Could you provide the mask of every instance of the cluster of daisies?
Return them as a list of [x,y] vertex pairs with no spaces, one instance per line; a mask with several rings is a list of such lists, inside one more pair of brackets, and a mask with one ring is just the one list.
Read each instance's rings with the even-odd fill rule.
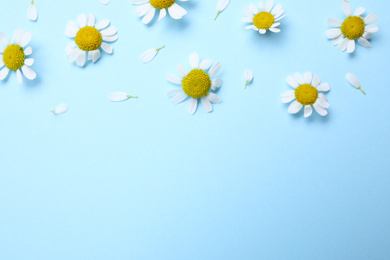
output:
[[[200,101],[206,112],[212,112],[212,103],[221,103],[220,98],[214,93],[222,84],[222,78],[213,78],[221,68],[220,62],[213,63],[208,59],[200,61],[198,53],[192,53],[189,58],[191,69],[187,70],[179,64],[177,66],[180,77],[171,74],[167,76],[168,81],[181,86],[168,92],[168,96],[173,97],[172,101],[175,105],[189,98],[187,113],[194,114]],[[110,21],[106,19],[96,22],[94,14],[80,14],[75,21],[69,21],[65,30],[65,35],[73,40],[64,48],[69,61],[81,67],[86,65],[87,61],[97,62],[101,55],[101,50],[109,54],[113,53],[113,48],[110,44],[118,39],[116,27],[110,25]],[[351,53],[355,51],[355,39],[361,46],[368,47],[372,46],[368,40],[379,29],[377,25],[372,24],[378,19],[377,15],[372,13],[364,17],[365,8],[359,7],[354,13],[349,2],[342,0],[341,7],[346,17],[343,21],[336,18],[328,18],[328,25],[334,28],[327,31],[326,35],[339,50]],[[313,109],[322,116],[327,115],[328,102],[323,92],[330,91],[329,84],[320,84],[320,76],[313,77],[312,73],[307,72],[302,75],[297,73],[287,78],[287,83],[294,89],[282,94],[282,102],[291,103],[288,109],[289,113],[297,113],[303,108],[305,117],[311,116]],[[26,56],[32,55],[32,48],[28,46],[32,36],[30,32],[25,32],[21,29],[16,29],[11,42],[4,34],[0,32],[0,80],[5,79],[11,70],[16,72],[17,82],[22,83],[23,79],[22,75],[31,80],[36,79],[36,74],[31,67],[35,60]],[[242,10],[245,15],[241,20],[249,24],[244,29],[253,30],[261,34],[265,34],[269,31],[275,33],[281,32],[280,21],[286,14],[281,4],[274,4],[274,0],[266,0],[266,2],[260,1],[256,4],[251,2]],[[150,23],[158,11],[158,21],[168,14],[174,19],[180,19],[187,14],[186,10],[177,3],[189,0],[131,0],[133,5],[137,5],[135,12],[144,24]],[[164,46],[150,49],[141,54],[140,58],[143,63],[150,62]],[[115,92],[108,95],[111,101],[121,101],[135,97],[121,92]],[[27,15],[31,21],[36,21],[38,17],[37,8],[32,0]],[[346,77],[351,84],[365,93],[360,86],[360,82],[354,74],[348,73]],[[220,13],[226,9],[231,0],[218,0],[216,19]],[[246,79],[245,88],[253,79],[253,73],[250,69],[245,72]],[[67,110],[67,105],[63,104],[52,111],[56,114],[61,113]],[[103,4],[108,4],[111,0],[98,0]]]

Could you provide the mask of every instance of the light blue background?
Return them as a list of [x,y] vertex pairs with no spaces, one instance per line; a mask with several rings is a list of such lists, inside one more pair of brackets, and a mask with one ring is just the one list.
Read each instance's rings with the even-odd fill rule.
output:
[[[130,1],[114,0],[107,7],[94,0],[35,0],[40,14],[38,22],[32,24],[26,17],[29,0],[0,1],[0,29],[11,39],[14,28],[21,27],[33,33],[32,45],[38,79],[18,86],[14,72],[0,86],[0,259],[95,259],[175,260],[256,259],[390,259],[390,166],[389,109],[390,21],[388,1],[351,0],[354,10],[360,6],[378,14],[380,31],[373,36],[371,50],[358,46],[354,55],[339,52],[325,37],[327,17],[344,18],[339,1],[280,1],[288,16],[282,20],[281,33],[261,36],[244,28],[242,8],[251,1],[233,0],[227,10],[214,22],[217,0],[199,0],[181,4],[189,13],[183,20],[175,21],[170,18],[145,26],[135,15]],[[188,55],[194,51],[223,65],[221,74],[224,83],[218,94],[224,102],[214,106],[214,113],[206,114],[201,106],[193,117],[186,113],[187,102],[174,106],[165,95],[173,86],[165,80],[166,73],[176,73],[177,62],[188,68]],[[118,30],[119,41],[114,42],[114,55],[103,55],[97,63],[80,68],[68,62],[64,50],[70,40],[64,35],[66,23],[83,13],[93,12],[99,20],[107,17]],[[327,96],[331,105],[328,117],[322,118],[315,113],[308,119],[287,114],[287,105],[280,103],[280,94],[290,89],[284,79],[289,75],[306,70],[320,75],[332,87]],[[167,45],[151,63],[144,65],[137,59],[144,50],[163,45]],[[106,96],[113,91],[124,91],[140,98],[112,104]],[[357,74],[368,96],[350,86],[344,78],[349,71]],[[244,72],[247,67],[255,71],[255,81],[244,91]],[[69,112],[54,117],[49,111],[61,103],[69,103]]]

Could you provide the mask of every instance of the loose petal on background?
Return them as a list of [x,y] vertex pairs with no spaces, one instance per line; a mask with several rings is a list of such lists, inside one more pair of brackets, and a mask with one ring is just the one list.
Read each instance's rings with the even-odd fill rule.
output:
[[254,75],[253,71],[252,71],[248,69],[245,72],[246,81],[245,85],[245,89],[249,83],[251,83],[254,77]]
[[28,19],[30,19],[32,21],[36,21],[37,19],[38,14],[37,9],[37,7],[35,5],[33,0],[32,0],[30,5],[28,9],[28,13],[27,15]]
[[226,9],[226,7],[229,5],[230,1],[231,0],[219,0],[218,4],[217,5],[217,13],[214,19],[215,20],[216,20],[219,14]]
[[132,96],[127,94],[123,92],[111,92],[108,96],[109,99],[114,102],[118,102],[126,100],[130,98],[137,98],[137,96]]
[[68,108],[68,105],[66,104],[63,104],[59,105],[53,110],[51,112],[56,115],[61,114],[67,112]]
[[346,76],[346,78],[351,85],[360,90],[361,90],[364,95],[366,95],[365,91],[361,88],[361,85],[359,80],[355,74],[351,73],[347,73]]

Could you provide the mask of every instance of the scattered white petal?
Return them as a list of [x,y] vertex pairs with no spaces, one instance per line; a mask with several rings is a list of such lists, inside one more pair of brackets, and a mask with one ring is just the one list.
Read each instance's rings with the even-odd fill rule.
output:
[[116,102],[120,102],[126,100],[130,98],[137,98],[137,96],[132,96],[127,94],[123,92],[111,92],[113,93],[109,93],[108,97],[111,101]]
[[141,54],[140,58],[143,63],[147,63],[151,61],[157,54],[159,50],[165,47],[165,45],[161,47],[148,50]]
[[33,0],[32,0],[30,6],[29,6],[27,15],[28,19],[32,21],[36,21],[38,16],[38,14],[36,5],[35,5]]
[[353,86],[358,89],[361,90],[364,95],[366,95],[365,91],[361,88],[361,85],[359,80],[355,74],[351,73],[347,73],[346,76],[347,81]]
[[54,110],[50,111],[55,115],[61,114],[67,112],[68,108],[68,105],[66,104],[62,104],[58,105]]
[[249,83],[251,83],[254,77],[254,74],[252,70],[246,69],[245,74],[245,78],[246,80],[245,85],[245,89]]
[[105,5],[108,5],[106,4],[110,3],[111,0],[99,0],[100,2],[101,3]]
[[230,2],[230,0],[219,0],[217,6],[217,13],[215,17],[214,16],[214,20],[216,20],[219,14],[226,9]]

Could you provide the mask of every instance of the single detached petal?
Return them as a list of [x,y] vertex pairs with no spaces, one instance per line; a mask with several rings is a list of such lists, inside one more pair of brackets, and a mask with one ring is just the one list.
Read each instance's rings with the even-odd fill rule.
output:
[[113,92],[109,93],[108,97],[111,101],[116,102],[118,102],[126,100],[132,97],[133,97],[135,96],[131,96],[123,92]]
[[361,87],[360,81],[359,80],[355,74],[351,73],[347,73],[346,76],[346,78],[350,84],[356,88],[357,88]]
[[215,17],[214,16],[214,20],[216,20],[219,14],[226,9],[230,2],[230,0],[219,0],[217,6],[217,13]]
[[32,21],[36,21],[37,19],[38,14],[36,4],[35,6],[34,1],[32,1],[28,9],[27,17]]
[[106,5],[106,4],[110,3],[111,0],[99,0],[100,2],[101,3]]
[[68,105],[66,104],[61,104],[59,105],[53,110],[51,112],[56,115],[61,114],[67,112],[68,108]]
[[151,49],[146,51],[140,55],[140,58],[143,63],[147,63],[151,61],[157,54],[157,50],[155,49]]
[[254,74],[252,70],[247,69],[245,72],[245,76],[246,82],[250,83],[253,79],[254,78]]

